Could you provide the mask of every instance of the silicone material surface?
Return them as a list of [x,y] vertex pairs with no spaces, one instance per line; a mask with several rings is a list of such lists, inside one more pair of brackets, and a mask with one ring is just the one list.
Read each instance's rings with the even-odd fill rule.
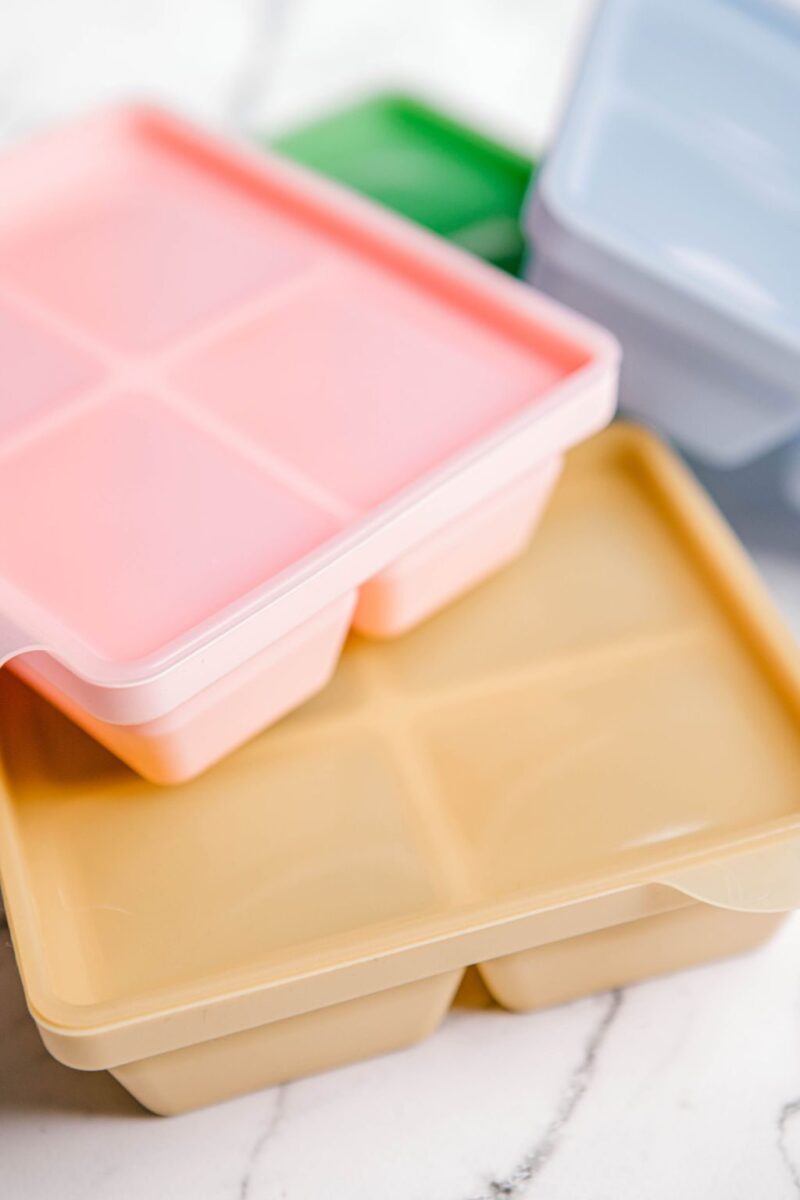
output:
[[787,6],[759,0],[611,0],[599,10],[559,137],[538,180],[529,225],[536,251],[531,278],[538,286],[588,314],[600,315],[624,343],[622,402],[629,412],[646,418],[702,459],[731,468],[759,456],[800,430],[800,287],[800,144],[796,119],[800,106],[800,17]]
[[116,724],[96,718],[74,703],[69,694],[35,671],[28,661],[13,663],[13,669],[86,730],[146,778],[161,784],[185,782],[325,686],[335,667],[349,626],[376,637],[402,632],[522,552],[558,477],[561,461],[553,459],[426,540],[360,590],[358,597],[348,594],[165,716],[140,724]]
[[[0,655],[18,656],[29,678],[67,695],[75,711],[118,725],[141,725],[169,714],[270,647],[284,661],[280,640],[335,608],[354,607],[358,590],[389,586],[382,573],[492,497],[549,464],[568,445],[608,421],[614,406],[617,351],[606,334],[369,203],[285,162],[221,143],[164,114],[137,107],[86,119],[9,154],[0,165],[0,348],[8,377],[0,422],[0,507],[17,518],[0,522]],[[275,677],[260,723],[298,701],[285,690],[291,671]],[[320,650],[314,673],[321,682],[346,630],[346,621]],[[403,626],[400,618],[376,631],[389,636]]]
[[530,159],[412,96],[378,93],[279,136],[272,144],[292,159],[346,185],[517,276],[521,271],[526,253],[521,217],[524,198],[537,168]]
[[168,1112],[398,1044],[435,1026],[465,965],[479,962],[495,995],[513,1008],[531,1007],[750,945],[773,928],[780,913],[800,904],[800,677],[796,647],[721,520],[671,454],[637,430],[618,426],[573,453],[536,541],[519,562],[404,639],[381,645],[353,637],[332,684],[317,699],[191,785],[161,790],[149,787],[12,676],[0,677],[2,789],[0,793],[0,864],[10,925],[28,1000],[48,1048],[63,1061],[84,1068],[110,1067],[146,1104]]

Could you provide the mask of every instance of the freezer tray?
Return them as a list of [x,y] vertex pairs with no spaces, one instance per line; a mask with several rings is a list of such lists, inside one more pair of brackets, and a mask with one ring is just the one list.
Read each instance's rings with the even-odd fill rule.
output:
[[274,146],[292,159],[358,191],[516,276],[521,273],[526,254],[521,216],[524,200],[537,166],[527,157],[425,102],[402,93],[381,93],[366,97],[275,138]]
[[662,430],[695,457],[718,468],[739,468],[800,433],[800,140],[796,121],[800,106],[800,18],[795,6],[758,0],[612,0],[600,6],[562,128],[537,182],[528,227],[536,251],[530,276],[536,286],[609,325],[625,348],[620,400],[627,411]]
[[397,1047],[433,1030],[444,1015],[466,965],[476,963],[499,1003],[526,1010],[742,949],[766,937],[785,911],[800,904],[800,678],[796,648],[729,532],[674,458],[645,434],[619,426],[573,453],[535,544],[515,565],[403,640],[380,645],[353,637],[331,686],[311,703],[192,784],[166,789],[148,786],[12,676],[2,679],[0,865],[10,926],[30,1008],[53,1055],[79,1069],[107,1068],[150,1109],[168,1114]]
[[[381,209],[286,162],[219,142],[164,113],[136,107],[90,117],[20,149],[0,161],[0,353],[4,366],[0,435],[0,656],[99,737],[120,741],[127,760],[154,779],[183,780],[321,687],[333,668],[349,624],[384,637],[411,626],[521,549],[556,472],[562,449],[608,421],[614,407],[617,350],[606,334]],[[207,738],[210,709],[219,717],[219,740]]]

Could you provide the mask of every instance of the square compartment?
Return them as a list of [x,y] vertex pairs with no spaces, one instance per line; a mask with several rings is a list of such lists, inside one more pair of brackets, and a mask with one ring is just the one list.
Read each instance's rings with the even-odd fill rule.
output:
[[0,275],[112,352],[137,356],[164,348],[247,303],[280,289],[315,267],[325,251],[322,240],[274,212],[189,159],[179,157],[150,131],[135,131],[124,155],[110,128],[98,140],[95,157],[85,171],[67,177],[52,211],[34,209],[32,216],[5,231],[0,221]]
[[0,477],[0,504],[9,512],[16,506],[26,513],[24,522],[5,521],[0,528],[0,573],[4,580],[48,612],[97,653],[121,661],[139,658],[170,643],[328,538],[337,522],[272,480],[157,398],[134,393],[114,396],[26,446],[5,462]]
[[193,402],[323,487],[327,494],[361,512],[377,506],[511,418],[577,366],[567,349],[533,360],[525,348],[454,319],[442,305],[419,298],[410,305],[408,295],[365,270],[357,273],[338,267],[264,317],[256,317],[188,359],[173,374],[174,385]]

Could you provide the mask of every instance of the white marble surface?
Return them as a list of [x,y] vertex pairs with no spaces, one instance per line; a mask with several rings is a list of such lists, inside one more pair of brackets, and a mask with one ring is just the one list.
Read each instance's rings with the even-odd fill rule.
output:
[[202,119],[241,128],[283,125],[330,103],[333,98],[373,86],[407,82],[473,113],[527,145],[542,146],[552,128],[569,63],[593,0],[111,0],[28,0],[14,4],[8,0],[0,5],[0,142],[13,140],[57,118],[103,100],[142,94],[176,105]]
[[406,1051],[167,1121],[149,1116],[106,1074],[80,1074],[58,1064],[43,1049],[25,1008],[9,945],[0,946],[0,1194],[7,1200],[83,1200],[87,1197],[142,1200],[490,1200],[530,1197],[565,1200],[790,1200],[800,1195],[800,920],[792,919],[772,943],[753,954],[527,1017],[492,1007],[472,978],[436,1036]]
[[[800,1195],[800,919],[791,919],[773,942],[756,954],[527,1017],[495,1008],[471,976],[441,1031],[427,1042],[401,1053],[172,1120],[149,1118],[108,1075],[71,1072],[48,1057],[27,1014],[5,926],[0,926],[0,1197],[4,1200],[173,1200],[497,1200],[537,1196],[552,1200],[789,1200]],[[587,0],[309,0],[268,4],[229,0],[9,0],[0,7],[0,142],[10,142],[69,112],[101,99],[145,93],[237,131],[285,123],[345,92],[380,82],[409,81],[537,149],[551,130],[566,68],[589,5]],[[732,512],[789,619],[800,632],[800,550],[797,527],[766,503]],[[284,39],[276,52],[272,36],[282,23]]]

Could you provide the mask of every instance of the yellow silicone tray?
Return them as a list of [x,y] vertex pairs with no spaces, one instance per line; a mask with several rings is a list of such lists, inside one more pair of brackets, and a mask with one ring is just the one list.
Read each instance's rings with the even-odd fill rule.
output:
[[800,904],[800,677],[794,645],[727,529],[673,457],[646,434],[619,426],[573,453],[535,545],[518,563],[409,637],[386,646],[352,640],[335,681],[318,699],[191,785],[165,789],[146,784],[10,675],[1,678],[0,866],[14,942],[32,1014],[54,1056],[78,1068],[109,1068],[148,1108],[171,1113],[407,1043],[437,1026],[467,965],[476,962],[496,999],[513,1008],[532,1008],[744,948],[766,937],[785,911]]

